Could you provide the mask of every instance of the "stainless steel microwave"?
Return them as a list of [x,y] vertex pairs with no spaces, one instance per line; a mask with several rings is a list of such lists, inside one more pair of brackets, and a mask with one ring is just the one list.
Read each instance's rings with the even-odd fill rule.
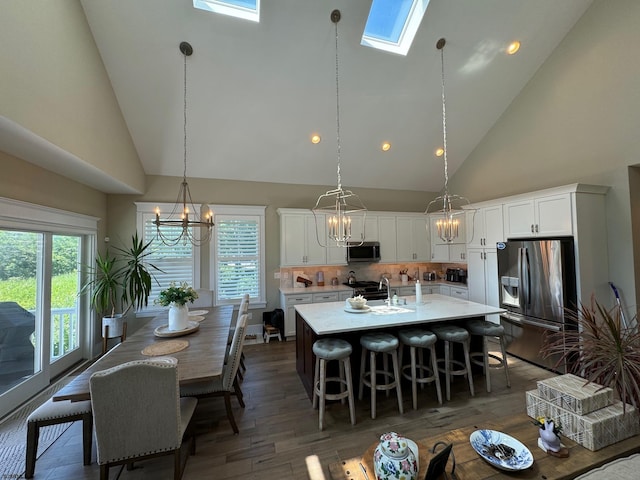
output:
[[380,255],[380,242],[364,242],[360,244],[353,242],[347,246],[347,263],[362,263],[369,262],[367,263],[379,262],[381,258]]

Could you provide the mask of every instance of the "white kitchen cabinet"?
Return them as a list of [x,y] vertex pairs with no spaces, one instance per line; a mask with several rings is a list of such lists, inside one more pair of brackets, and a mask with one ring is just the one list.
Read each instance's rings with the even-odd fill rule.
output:
[[436,222],[441,218],[441,215],[429,215],[429,228],[431,244],[431,250],[430,261],[435,262],[466,262],[466,216],[461,216],[458,235],[451,243],[446,242],[439,237],[437,230]]
[[[346,265],[346,249],[342,247],[331,246],[326,231],[326,219],[324,214],[318,215],[316,232],[316,218],[310,210],[296,209],[279,209],[280,221],[280,266],[318,265],[337,264]],[[324,243],[326,247],[320,245],[318,238]]]
[[427,226],[427,217],[421,214],[418,216],[397,216],[396,221],[396,259],[398,262],[409,261],[430,261],[430,241]]
[[468,298],[468,288],[450,286],[450,296],[453,297],[460,299],[467,300]]
[[487,247],[495,249],[497,242],[501,242],[505,240],[504,235],[503,208],[502,204],[497,205],[481,206],[467,212],[467,224],[466,228],[467,238],[467,248],[483,248]]
[[381,262],[391,263],[396,261],[396,250],[397,246],[396,233],[396,216],[390,215],[380,215],[378,218],[378,230],[380,246]]
[[296,333],[295,316],[295,305],[313,303],[313,294],[308,293],[281,294],[281,305],[285,315],[285,337],[295,337]]
[[556,195],[527,198],[513,202],[505,203],[504,207],[505,221],[505,232],[507,238],[514,238],[544,236],[552,236],[573,235],[571,196],[568,192]]
[[[468,298],[471,301],[497,307],[499,306],[499,289],[497,259],[497,253],[496,248],[469,248],[467,257],[467,276]],[[499,315],[491,315],[487,317],[487,320],[500,324]]]
[[358,215],[354,215],[352,218],[352,241],[356,242],[360,242],[364,234],[364,241],[379,241],[378,222],[378,215],[372,214],[368,212],[365,217]]

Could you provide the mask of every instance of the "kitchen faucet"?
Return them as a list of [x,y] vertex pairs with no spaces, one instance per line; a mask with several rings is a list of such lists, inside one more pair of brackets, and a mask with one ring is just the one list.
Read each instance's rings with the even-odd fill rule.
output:
[[391,292],[390,287],[389,280],[386,276],[382,276],[382,277],[379,284],[379,290],[382,290],[383,284],[383,282],[386,282],[388,296],[386,301],[388,306],[391,306],[392,302],[391,301]]

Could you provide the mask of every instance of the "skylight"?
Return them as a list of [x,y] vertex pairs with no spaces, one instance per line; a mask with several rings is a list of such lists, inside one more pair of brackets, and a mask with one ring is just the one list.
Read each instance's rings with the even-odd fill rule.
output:
[[243,19],[259,22],[260,12],[260,0],[193,0],[193,4],[194,8],[226,15],[232,16]]
[[373,0],[361,42],[362,45],[402,55],[406,55],[412,43],[430,0]]

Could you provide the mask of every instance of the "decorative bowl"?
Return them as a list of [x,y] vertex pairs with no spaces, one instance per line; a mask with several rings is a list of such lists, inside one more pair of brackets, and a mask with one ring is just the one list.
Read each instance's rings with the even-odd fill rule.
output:
[[497,468],[507,471],[518,471],[530,468],[534,461],[532,454],[526,446],[514,438],[502,432],[491,430],[476,430],[470,436],[470,442],[475,451],[487,462]]
[[362,309],[366,307],[367,300],[364,298],[360,296],[356,297],[350,298],[348,298],[348,301],[351,307],[355,309]]

